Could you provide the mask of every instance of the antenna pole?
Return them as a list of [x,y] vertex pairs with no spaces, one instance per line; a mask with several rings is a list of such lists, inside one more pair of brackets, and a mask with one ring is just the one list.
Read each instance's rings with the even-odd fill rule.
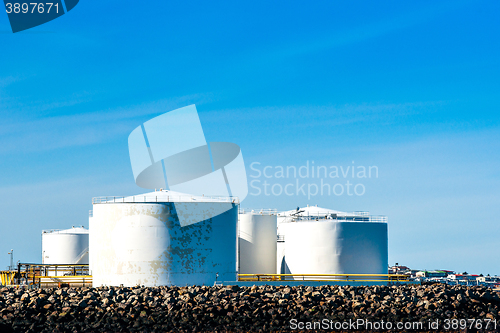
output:
[[10,263],[9,270],[13,270],[13,249],[10,249],[12,250],[8,253],[10,256]]

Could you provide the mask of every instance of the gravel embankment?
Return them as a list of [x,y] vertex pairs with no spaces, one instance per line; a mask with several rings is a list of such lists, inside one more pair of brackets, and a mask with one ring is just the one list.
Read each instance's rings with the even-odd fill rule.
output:
[[[0,288],[0,332],[155,332],[178,331],[289,331],[300,328],[308,322],[328,322],[333,331],[338,331],[341,324],[363,319],[372,323],[389,322],[394,325],[399,322],[413,323],[419,321],[425,324],[439,320],[440,330],[444,330],[445,320],[454,318],[475,320],[484,326],[488,319],[497,320],[497,330],[491,324],[487,331],[500,331],[500,294],[484,287],[470,287],[438,285],[424,286],[352,287],[327,286],[317,287],[239,287],[235,286],[205,287],[103,288],[66,288],[30,291],[10,288]],[[424,325],[422,331],[431,330]],[[392,326],[394,331],[404,331]]]

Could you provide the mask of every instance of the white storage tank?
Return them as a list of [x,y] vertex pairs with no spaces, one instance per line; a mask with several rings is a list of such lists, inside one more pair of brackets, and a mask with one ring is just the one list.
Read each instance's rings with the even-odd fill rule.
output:
[[217,281],[237,281],[236,262],[237,219],[238,205],[237,198],[227,197],[212,198],[201,196],[194,196],[171,191],[156,191],[147,194],[122,198],[115,197],[93,198],[93,216],[90,220],[91,247],[90,252],[92,267],[93,283],[95,287],[103,285],[114,286],[134,286],[138,285],[151,286],[174,285],[180,286],[191,285],[212,285]]
[[276,211],[268,210],[257,210],[255,211],[241,211],[239,215],[239,235],[238,239],[239,251],[239,274],[276,274],[277,228],[277,218]]
[[278,268],[282,274],[387,274],[388,260],[388,229],[385,217],[372,217],[362,213],[345,213],[337,211],[330,211],[316,207],[308,207],[295,211],[281,213],[281,222],[279,226],[280,250],[278,254]]
[[42,233],[42,263],[54,265],[71,264],[80,265],[89,264],[89,230],[82,227],[72,227],[71,229],[61,230],[44,230]]

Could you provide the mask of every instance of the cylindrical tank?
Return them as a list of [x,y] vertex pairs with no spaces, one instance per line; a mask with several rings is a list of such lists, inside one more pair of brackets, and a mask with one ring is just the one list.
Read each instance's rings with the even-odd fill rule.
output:
[[387,274],[388,260],[388,234],[387,223],[381,222],[351,222],[323,219],[323,220],[288,223],[286,228],[285,245],[285,257],[282,265],[285,269],[284,273],[299,274]]
[[239,237],[238,241],[239,247],[239,274],[276,274],[277,228],[277,217],[275,213],[261,212],[239,213]]
[[42,231],[42,263],[55,265],[60,264],[89,264],[89,230],[82,227],[73,227],[72,229],[60,230]]
[[94,286],[134,286],[139,285],[150,286],[173,285],[181,286],[190,285],[212,285],[217,281],[236,281],[236,251],[238,203],[232,198],[215,198],[199,197],[168,191],[157,191],[143,195],[124,198],[94,198],[93,216],[90,220],[91,247],[90,252]]

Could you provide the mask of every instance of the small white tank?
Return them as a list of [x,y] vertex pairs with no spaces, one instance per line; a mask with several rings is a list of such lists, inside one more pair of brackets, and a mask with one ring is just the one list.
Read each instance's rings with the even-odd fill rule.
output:
[[277,228],[277,219],[276,212],[270,211],[253,211],[249,212],[243,212],[239,214],[239,236],[238,240],[239,248],[239,274],[276,274]]
[[89,230],[82,227],[72,227],[71,229],[61,230],[44,230],[42,233],[42,264],[89,264]]

